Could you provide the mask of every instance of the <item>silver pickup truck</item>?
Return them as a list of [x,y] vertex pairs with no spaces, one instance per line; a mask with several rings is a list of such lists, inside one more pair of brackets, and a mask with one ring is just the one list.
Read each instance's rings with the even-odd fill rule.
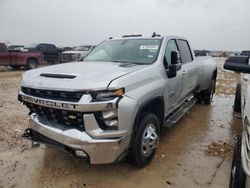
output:
[[214,93],[217,73],[216,63],[210,58],[195,59],[189,43],[185,38],[169,36],[162,36],[154,33],[151,37],[144,37],[140,35],[127,35],[120,38],[111,38],[101,43],[80,62],[56,65],[25,72],[22,77],[21,86],[18,97],[20,101],[29,108],[31,118],[29,127],[23,135],[33,141],[53,145],[61,148],[79,157],[86,158],[93,164],[103,164],[115,162],[125,158],[134,165],[141,167],[146,166],[152,159],[158,146],[160,133],[163,127],[173,126],[197,101],[206,104],[210,104]]

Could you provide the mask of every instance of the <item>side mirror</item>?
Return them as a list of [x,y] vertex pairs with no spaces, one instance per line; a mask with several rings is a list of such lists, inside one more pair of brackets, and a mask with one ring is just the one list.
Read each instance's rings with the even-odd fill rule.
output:
[[180,63],[181,63],[180,58],[180,53],[176,51],[172,51],[171,54],[171,64],[174,65]]
[[224,69],[242,73],[250,73],[249,57],[247,56],[231,56],[233,57],[229,57],[225,62],[224,65]]
[[177,73],[177,70],[178,72],[181,68],[181,65],[180,56],[179,52],[175,51],[172,51],[171,54],[171,65],[168,66],[169,70],[167,72],[168,78],[171,78],[176,77]]

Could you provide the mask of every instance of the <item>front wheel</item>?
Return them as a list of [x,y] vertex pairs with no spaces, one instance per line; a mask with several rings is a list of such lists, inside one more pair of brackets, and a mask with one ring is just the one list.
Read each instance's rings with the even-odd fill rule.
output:
[[152,113],[144,113],[141,118],[139,122],[138,129],[136,133],[132,144],[133,144],[128,156],[129,161],[131,164],[141,168],[144,167],[150,163],[154,156],[158,145],[159,139],[159,121],[156,115]]

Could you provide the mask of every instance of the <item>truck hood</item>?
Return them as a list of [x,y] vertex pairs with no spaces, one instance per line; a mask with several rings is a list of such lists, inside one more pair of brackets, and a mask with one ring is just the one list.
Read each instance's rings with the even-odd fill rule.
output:
[[69,91],[82,90],[103,90],[107,89],[109,85],[113,80],[143,68],[148,65],[140,65],[120,63],[104,62],[72,62],[74,63],[69,63],[51,66],[46,67],[28,71],[23,74],[22,82],[22,86],[40,89],[45,89]]

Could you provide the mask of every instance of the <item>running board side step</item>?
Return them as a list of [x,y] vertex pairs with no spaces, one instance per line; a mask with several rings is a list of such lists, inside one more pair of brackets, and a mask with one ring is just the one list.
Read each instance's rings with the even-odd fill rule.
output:
[[174,126],[184,115],[191,107],[193,107],[197,100],[194,96],[192,96],[186,100],[180,107],[168,116],[164,122],[163,128],[164,127],[168,128]]

